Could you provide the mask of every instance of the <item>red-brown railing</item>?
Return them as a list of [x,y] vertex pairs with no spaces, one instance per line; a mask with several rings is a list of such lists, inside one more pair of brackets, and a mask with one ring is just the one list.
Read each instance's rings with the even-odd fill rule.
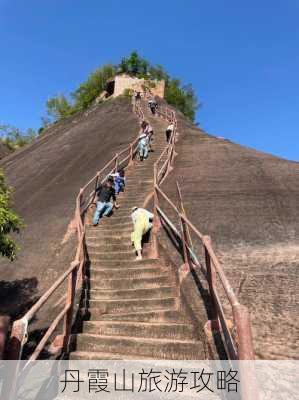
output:
[[[161,222],[173,230],[180,238],[185,267],[190,270],[199,266],[208,282],[211,300],[212,317],[210,322],[211,328],[222,332],[227,354],[230,359],[253,360],[254,356],[251,328],[250,315],[246,306],[240,304],[236,295],[231,285],[226,276],[213,248],[210,237],[201,233],[192,223],[187,217],[184,209],[179,210],[162,189],[161,185],[168,174],[172,170],[175,154],[175,145],[177,134],[177,122],[175,112],[167,107],[159,106],[157,112],[158,116],[173,124],[174,129],[169,143],[156,162],[154,166],[154,214],[153,239],[154,253],[157,258],[158,254],[157,239],[157,232]],[[200,257],[197,257],[193,249],[194,245],[191,240],[191,234],[198,243],[197,250],[200,246],[203,250],[202,259],[204,259],[204,263],[199,262]],[[230,306],[233,321],[232,325],[226,314]],[[219,292],[222,286],[225,295],[220,296]],[[173,218],[177,218],[178,229],[173,222]],[[179,186],[178,188],[179,199],[181,196]],[[164,202],[164,209],[161,203]],[[166,214],[171,214],[171,218]]]

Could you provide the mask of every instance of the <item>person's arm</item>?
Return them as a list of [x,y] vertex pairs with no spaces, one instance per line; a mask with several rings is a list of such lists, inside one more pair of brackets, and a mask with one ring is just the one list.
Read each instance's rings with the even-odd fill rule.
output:
[[102,184],[99,184],[99,185],[95,191],[97,198],[99,196],[102,190]]
[[147,212],[148,218],[152,220],[154,219],[154,214],[146,210]]
[[154,214],[145,209],[142,209],[142,210],[145,214],[147,217],[147,218],[152,219],[154,218]]

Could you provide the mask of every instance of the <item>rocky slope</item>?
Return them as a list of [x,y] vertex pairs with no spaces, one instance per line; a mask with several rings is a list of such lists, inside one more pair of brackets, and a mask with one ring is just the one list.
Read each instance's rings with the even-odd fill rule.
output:
[[75,237],[71,237],[67,243],[62,246],[62,242],[74,213],[75,198],[79,190],[118,150],[122,149],[137,136],[138,122],[131,110],[129,99],[121,97],[92,108],[84,114],[80,114],[54,126],[43,136],[29,146],[3,159],[0,165],[4,170],[9,184],[15,188],[14,202],[16,211],[23,217],[26,227],[16,239],[21,248],[17,260],[12,264],[1,258],[0,275],[0,313],[8,310],[14,316],[29,306],[55,279],[68,266],[74,255]]
[[176,180],[180,183],[188,216],[203,233],[211,235],[215,247],[226,272],[242,302],[248,306],[252,314],[254,337],[257,356],[261,358],[294,358],[298,356],[299,346],[299,307],[298,298],[299,262],[299,163],[286,160],[253,150],[207,134],[190,123],[178,113],[178,126],[179,136],[176,148],[178,155],[175,160],[175,168],[163,187],[173,200],[177,198],[175,186]]

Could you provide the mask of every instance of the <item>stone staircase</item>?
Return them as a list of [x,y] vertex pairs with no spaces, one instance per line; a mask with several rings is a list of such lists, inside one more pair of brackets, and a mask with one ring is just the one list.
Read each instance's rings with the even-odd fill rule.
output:
[[83,322],[82,332],[73,336],[73,350],[69,356],[74,359],[206,359],[205,347],[190,319],[184,311],[180,299],[180,293],[177,274],[161,259],[151,259],[147,257],[150,244],[145,244],[143,261],[135,261],[135,255],[130,240],[132,226],[130,211],[133,206],[141,206],[153,188],[153,165],[165,147],[165,133],[166,123],[147,114],[146,118],[154,128],[155,138],[153,145],[154,152],[149,153],[149,158],[142,162],[137,161],[134,167],[130,168],[126,176],[127,181],[126,190],[118,196],[119,209],[114,211],[112,216],[101,219],[97,227],[87,226],[86,238],[90,264],[89,297],[88,303],[89,319]]

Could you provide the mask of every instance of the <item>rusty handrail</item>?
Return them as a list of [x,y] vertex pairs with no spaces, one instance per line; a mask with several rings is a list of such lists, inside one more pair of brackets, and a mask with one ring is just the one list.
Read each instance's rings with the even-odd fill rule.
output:
[[[175,154],[174,149],[177,132],[177,122],[175,112],[165,107],[165,112],[162,107],[158,107],[157,114],[161,117],[174,124],[174,128],[169,143],[154,165],[154,214],[155,218],[159,214],[160,219],[162,213],[166,216],[159,203],[159,195],[169,204],[180,220],[181,232],[181,238],[183,245],[185,263],[189,264],[192,263],[191,251],[194,254],[190,247],[190,234],[187,233],[189,228],[201,242],[204,247],[206,258],[206,271],[205,275],[208,279],[211,297],[215,315],[223,330],[224,338],[230,359],[241,359],[249,360],[254,359],[254,355],[251,330],[250,316],[247,307],[240,304],[236,295],[216,255],[211,243],[210,237],[202,234],[192,223],[186,216],[184,210],[179,211],[175,205],[163,191],[160,186],[163,181],[167,176],[171,168],[172,161]],[[235,343],[225,318],[223,308],[216,287],[216,273],[219,278],[227,298],[232,308],[233,316],[237,333],[237,343]],[[159,164],[166,153],[167,157],[159,169]],[[154,227],[158,225],[154,218]],[[157,229],[154,230],[154,234],[157,234]],[[160,179],[161,175],[164,178]]]

